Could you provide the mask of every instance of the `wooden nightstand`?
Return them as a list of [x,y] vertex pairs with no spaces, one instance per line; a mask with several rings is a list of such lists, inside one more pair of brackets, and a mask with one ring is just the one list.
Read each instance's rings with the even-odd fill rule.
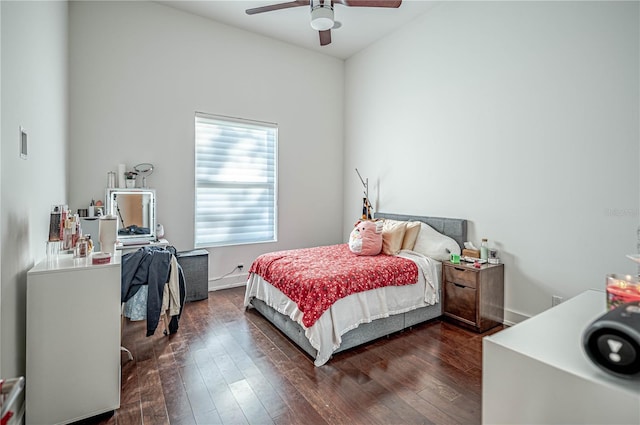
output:
[[447,260],[443,265],[443,315],[462,325],[478,332],[483,332],[503,323],[504,303],[504,268],[503,264],[494,265],[490,264],[483,264],[480,269],[473,267],[473,263],[453,264]]

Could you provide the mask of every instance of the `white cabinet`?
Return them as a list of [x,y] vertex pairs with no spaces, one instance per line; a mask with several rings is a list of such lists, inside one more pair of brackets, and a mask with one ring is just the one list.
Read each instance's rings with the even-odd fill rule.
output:
[[70,255],[61,255],[56,262],[42,261],[27,273],[27,306],[25,416],[27,424],[65,424],[116,409],[120,403],[120,254],[112,257],[111,263],[102,265],[91,265],[90,259],[75,259]]
[[514,326],[483,339],[483,365],[482,422],[486,424],[516,424],[521,423],[554,424],[584,423],[595,424],[640,424],[640,381],[616,377],[600,369],[588,359],[582,348],[582,339],[584,331],[594,320],[606,313],[606,297],[603,291],[589,290],[557,306]]

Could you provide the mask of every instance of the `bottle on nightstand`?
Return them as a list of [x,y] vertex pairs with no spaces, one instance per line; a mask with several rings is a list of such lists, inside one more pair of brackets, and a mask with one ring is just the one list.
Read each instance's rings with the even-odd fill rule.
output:
[[488,239],[483,237],[480,250],[480,258],[483,260],[487,260],[488,258]]

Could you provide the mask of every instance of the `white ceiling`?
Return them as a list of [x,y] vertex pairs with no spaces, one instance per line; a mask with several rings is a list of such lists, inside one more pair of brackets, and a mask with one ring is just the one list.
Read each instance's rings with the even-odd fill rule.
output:
[[303,6],[251,15],[245,13],[246,9],[274,4],[285,3],[291,0],[255,1],[234,0],[236,1],[212,0],[205,1],[179,0],[158,0],[159,3],[236,27],[330,55],[338,58],[345,59],[407,23],[434,6],[439,1],[423,0],[403,0],[400,8],[348,7],[335,3],[335,20],[343,23],[341,28],[332,30],[332,43],[326,46],[320,46],[318,32],[310,28],[310,8]]

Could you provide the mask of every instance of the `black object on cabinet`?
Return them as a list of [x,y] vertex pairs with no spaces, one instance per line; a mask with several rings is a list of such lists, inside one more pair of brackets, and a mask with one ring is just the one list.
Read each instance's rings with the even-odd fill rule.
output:
[[590,360],[603,370],[617,376],[625,378],[640,378],[640,301],[633,301],[621,305],[609,311],[590,324],[583,334],[583,348]]

